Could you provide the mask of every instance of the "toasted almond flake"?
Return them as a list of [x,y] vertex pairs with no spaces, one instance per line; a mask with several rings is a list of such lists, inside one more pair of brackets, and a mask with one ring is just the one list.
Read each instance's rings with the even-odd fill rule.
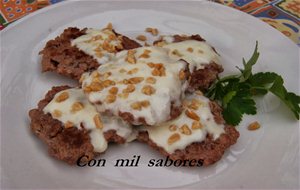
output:
[[157,83],[156,82],[156,79],[153,77],[150,77],[146,78],[146,83],[153,84]]
[[193,131],[194,130],[203,128],[203,125],[198,121],[193,121],[192,126]]
[[123,68],[118,71],[121,73],[123,73],[128,72]]
[[142,35],[139,35],[135,38],[138,40],[142,41],[146,41],[147,40],[146,36]]
[[101,129],[103,128],[103,124],[100,118],[100,116],[101,115],[97,114],[93,117],[94,122],[96,126],[96,128]]
[[172,51],[172,54],[177,56],[182,57],[182,54],[176,49]]
[[54,100],[57,102],[62,102],[69,98],[69,96],[68,92],[64,91],[65,92],[60,93],[56,99]]
[[110,53],[115,53],[116,51],[115,46],[109,43],[111,42],[108,40],[104,40],[104,42],[102,44],[102,48],[105,50]]
[[93,91],[101,91],[103,89],[103,85],[99,82],[92,82],[89,86],[92,92]]
[[92,90],[89,86],[85,86],[83,89],[84,93],[88,93],[92,92]]
[[165,41],[159,41],[161,42],[157,42],[155,45],[155,46],[162,47],[167,44]]
[[248,130],[252,131],[255,130],[259,129],[261,126],[256,120],[255,122],[253,122],[248,126]]
[[198,110],[201,105],[201,102],[200,101],[196,99],[192,99],[190,105],[189,103],[188,108],[195,110]]
[[84,107],[84,105],[80,102],[74,102],[72,105],[71,109],[71,113],[74,113],[83,109]]
[[177,126],[173,124],[169,126],[169,130],[172,131],[176,131],[177,130]]
[[95,53],[98,58],[102,58],[103,57],[103,53],[101,52],[97,52]]
[[180,135],[177,133],[176,133],[172,135],[168,138],[168,144],[171,145],[179,140],[180,140]]
[[118,88],[116,87],[112,87],[109,89],[109,93],[112,94],[117,94],[118,92]]
[[130,93],[120,93],[122,94],[118,94],[118,97],[123,98],[121,99],[125,99],[128,98],[129,94]]
[[126,61],[132,64],[136,64],[136,60],[134,56],[127,56],[126,59]]
[[160,76],[161,77],[166,75],[165,70],[164,68],[158,69],[156,68],[152,70],[151,74],[154,76]]
[[160,76],[160,71],[157,69],[155,69],[150,73],[154,76]]
[[141,101],[140,103],[142,107],[147,108],[149,105],[150,107],[150,102],[147,100],[143,100],[145,101]]
[[112,42],[112,40],[117,40],[117,36],[113,33],[109,35],[109,38]]
[[111,72],[107,72],[103,74],[103,78],[105,79],[109,78],[112,74]]
[[64,125],[65,128],[70,128],[74,126],[74,125],[71,121],[67,121]]
[[111,22],[109,22],[106,27],[107,29],[112,30],[113,28],[113,26]]
[[154,28],[147,27],[145,30],[146,32],[150,33],[154,36],[157,36],[159,32],[158,33],[158,29]]
[[136,84],[142,82],[144,79],[144,77],[132,77],[134,78],[129,78],[128,80],[130,84]]
[[129,80],[127,79],[123,79],[122,83],[125,84],[129,84]]
[[151,95],[155,93],[156,91],[156,89],[150,85],[145,85],[144,87],[143,85],[142,92],[143,93],[146,95]]
[[155,64],[150,62],[151,63],[147,63],[147,64],[150,68],[154,68],[155,66]]
[[115,85],[116,83],[114,81],[110,80],[106,80],[102,82],[102,84],[105,88],[111,86]]
[[126,88],[122,90],[124,91],[121,92],[126,93],[130,93],[134,91],[135,90],[135,86],[132,84],[128,84]]
[[116,98],[116,95],[112,94],[108,94],[106,97],[105,101],[108,103],[112,103],[115,102]]
[[99,77],[100,75],[101,74],[97,71],[93,71],[91,75],[93,78]]
[[182,134],[188,135],[192,135],[190,134],[192,133],[187,124],[185,124],[181,126],[179,130]]
[[137,110],[139,110],[139,112],[142,108],[141,103],[139,102],[135,102],[130,105],[132,109]]
[[187,47],[187,51],[192,53],[193,52],[193,48],[189,47],[188,49]]
[[136,64],[136,59],[134,54],[136,53],[136,50],[128,50],[127,54],[126,61],[132,64]]
[[147,50],[143,50],[145,51],[138,57],[141,58],[149,58],[150,57],[149,53],[152,51],[145,49]]
[[92,82],[102,83],[101,79],[98,77],[94,77],[96,78],[92,78]]
[[182,70],[180,70],[179,74],[179,78],[180,80],[184,80],[185,78],[185,72],[182,68]]
[[185,113],[188,117],[194,120],[198,121],[201,119],[199,117],[194,111],[190,110],[186,110]]
[[58,118],[62,116],[62,112],[60,110],[56,109],[55,109],[52,114],[54,116],[52,117]]
[[150,46],[146,41],[144,44],[145,47],[149,47]]
[[130,75],[137,73],[139,69],[137,68],[135,68],[130,70],[126,73]]
[[[119,50],[123,50],[124,49],[123,45],[119,42],[116,47],[118,51]],[[123,41],[122,39],[121,41]]]
[[159,63],[155,64],[156,63],[147,63],[147,64],[150,68],[154,68],[151,73],[153,76],[163,76],[167,75],[165,73],[165,68],[163,64]]

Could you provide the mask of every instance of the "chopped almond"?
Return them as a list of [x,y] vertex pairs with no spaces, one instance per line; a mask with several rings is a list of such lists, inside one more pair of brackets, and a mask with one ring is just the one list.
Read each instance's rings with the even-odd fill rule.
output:
[[180,140],[180,135],[177,133],[176,133],[172,135],[168,138],[168,144],[171,145],[179,140]]
[[71,121],[67,121],[64,125],[65,128],[70,128],[74,126],[74,125]]
[[84,107],[84,105],[80,102],[77,102],[73,103],[73,104],[71,108],[71,112],[74,113],[83,109]]
[[192,128],[193,130],[198,129],[204,128],[203,127],[203,125],[198,121],[194,121],[192,124]]
[[101,129],[103,128],[103,124],[100,118],[99,114],[96,114],[93,118],[94,122],[96,126],[96,128]]
[[147,40],[146,36],[142,35],[139,35],[135,38],[138,40],[142,41],[146,41]]
[[106,99],[105,99],[107,103],[111,103],[115,102],[116,98],[116,95],[112,94],[108,94],[106,97]]
[[198,115],[194,112],[191,110],[186,110],[185,113],[188,117],[194,120],[199,121],[200,119]]
[[141,110],[142,108],[141,104],[139,103],[141,102],[135,102],[130,105],[132,109],[137,110]]
[[183,124],[185,125],[182,125],[180,129],[179,129],[181,133],[187,135],[191,135],[191,133],[192,133],[187,124]]
[[169,130],[172,131],[176,131],[177,130],[177,126],[173,124],[169,126]]
[[248,130],[252,130],[251,131],[259,129],[261,127],[259,123],[256,121],[252,123],[248,126]]
[[142,92],[143,93],[146,95],[151,95],[155,93],[156,91],[157,90],[150,85],[145,85],[144,87],[143,85]]
[[62,112],[60,110],[56,109],[55,109],[52,114],[54,116],[52,117],[58,118],[62,116]]
[[148,27],[148,29],[147,27],[145,31],[152,34],[153,36],[157,36],[159,32],[158,29],[154,28],[152,28]]
[[69,98],[69,96],[68,92],[64,91],[65,92],[60,93],[56,99],[54,100],[57,102],[62,102]]
[[156,83],[156,79],[153,77],[148,77],[147,79],[146,77],[146,82],[150,84],[155,84]]
[[117,94],[118,92],[118,88],[117,87],[113,87],[109,89],[109,93],[112,94]]

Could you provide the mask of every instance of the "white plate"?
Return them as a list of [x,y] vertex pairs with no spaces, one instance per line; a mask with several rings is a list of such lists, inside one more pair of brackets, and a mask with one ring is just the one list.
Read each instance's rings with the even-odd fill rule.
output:
[[[82,189],[89,188],[113,187],[118,188],[210,188],[299,188],[299,124],[288,109],[273,96],[268,96],[257,102],[259,108],[258,115],[251,117],[245,117],[238,129],[241,134],[237,144],[231,147],[217,164],[204,168],[148,168],[147,163],[150,158],[164,158],[144,144],[134,143],[124,146],[110,146],[103,158],[107,160],[106,167],[79,168],[75,166],[71,167],[48,156],[46,148],[37,138],[30,133],[29,127],[28,110],[34,107],[48,89],[55,85],[72,84],[71,81],[53,74],[41,74],[38,53],[47,41],[60,33],[65,28],[69,26],[101,28],[109,22],[113,23],[117,31],[130,36],[134,36],[143,32],[144,28],[151,26],[158,28],[165,33],[171,33],[200,34],[218,50],[222,57],[225,73],[236,71],[235,66],[241,66],[242,57],[249,58],[254,48],[255,40],[259,40],[259,49],[261,56],[258,63],[255,67],[255,71],[274,71],[282,75],[289,90],[299,93],[299,70],[298,47],[291,41],[273,28],[253,17],[218,4],[207,2],[112,2],[78,1],[61,3],[39,11],[16,22],[1,32],[1,99],[1,153],[2,187],[11,188],[78,188]],[[134,155],[141,155],[140,167],[130,168],[113,167],[113,162],[119,158],[130,158]],[[246,131],[246,125],[257,119],[262,124],[262,128],[253,132]]]

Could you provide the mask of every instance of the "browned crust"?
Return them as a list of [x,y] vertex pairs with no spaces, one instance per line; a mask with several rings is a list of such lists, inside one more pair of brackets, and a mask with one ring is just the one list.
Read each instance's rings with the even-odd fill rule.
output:
[[[137,139],[141,142],[147,143],[149,146],[158,151],[165,156],[169,156],[170,159],[175,160],[202,160],[204,166],[210,165],[216,162],[221,159],[226,149],[228,149],[231,145],[235,144],[239,136],[239,132],[235,128],[231,126],[225,125],[224,132],[217,140],[213,140],[212,136],[208,135],[204,141],[200,142],[195,142],[189,145],[183,150],[177,150],[171,154],[167,153],[164,149],[153,142],[149,137],[148,133],[145,131],[139,133]],[[214,117],[217,123],[225,123],[221,115],[221,109],[216,103],[212,102],[210,105],[213,111]]]
[[[54,98],[55,94],[63,90],[70,88],[69,86],[61,86],[57,87],[53,87],[46,95],[45,98],[38,103],[38,108],[29,111],[29,116],[31,120],[31,124],[30,124],[32,132],[45,143],[48,147],[48,151],[50,155],[69,164],[75,164],[78,159],[83,156],[86,155],[88,159],[86,160],[82,160],[82,162],[86,162],[94,158],[98,154],[94,152],[94,148],[90,141],[89,132],[83,127],[79,129],[75,127],[65,128],[63,124],[58,120],[54,119],[50,114],[44,114],[43,109],[50,101]],[[125,139],[117,135],[115,130],[110,130],[106,132],[105,131],[104,135],[108,142],[125,143]]]
[[[42,56],[41,64],[42,66],[42,72],[51,71],[68,77],[74,79],[79,80],[82,73],[96,69],[99,65],[97,61],[91,56],[84,53],[84,52],[73,46],[71,46],[71,40],[72,40],[80,36],[85,34],[86,29],[81,30],[77,28],[73,27],[68,27],[70,28],[65,29],[62,34],[54,39],[47,42],[45,47],[40,53]],[[125,36],[115,33],[119,36],[122,36],[122,42],[123,48],[118,51],[140,47],[141,45]]]
[[219,73],[223,72],[223,67],[220,65],[213,62],[209,64],[206,64],[203,69],[194,70],[191,74],[189,82],[189,86],[188,89],[189,91],[193,91],[198,89],[202,91],[204,91],[208,89],[211,85],[217,78]]

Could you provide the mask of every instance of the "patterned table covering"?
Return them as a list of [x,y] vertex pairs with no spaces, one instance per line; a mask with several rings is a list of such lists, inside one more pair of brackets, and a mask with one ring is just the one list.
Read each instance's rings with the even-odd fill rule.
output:
[[[226,5],[245,12],[254,16],[258,18],[272,26],[281,32],[288,37],[297,44],[300,45],[299,29],[300,21],[299,22],[300,14],[300,0],[213,0],[219,3]],[[11,23],[20,18],[28,14],[46,6],[60,2],[61,0],[1,0],[0,9],[0,30],[1,30]]]

